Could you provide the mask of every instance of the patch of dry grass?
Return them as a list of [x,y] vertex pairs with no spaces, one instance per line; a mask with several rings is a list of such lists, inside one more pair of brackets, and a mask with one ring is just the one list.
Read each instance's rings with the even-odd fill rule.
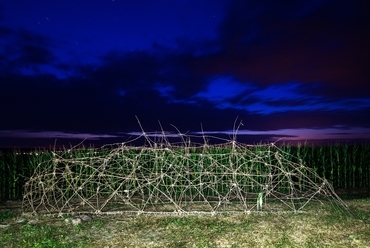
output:
[[[352,214],[340,212],[329,206],[321,205],[310,206],[306,212],[300,213],[270,214],[266,213],[242,214],[190,215],[131,215],[127,214],[119,215],[106,215],[92,216],[93,220],[76,226],[66,223],[63,218],[43,216],[29,216],[27,223],[17,223],[13,221],[20,216],[4,215],[3,222],[14,222],[9,227],[0,229],[0,247],[91,247],[95,248],[134,247],[370,247],[370,198],[360,200],[347,200]],[[38,218],[37,224],[28,224],[30,219]]]
[[[139,216],[126,223],[121,232],[113,237],[93,242],[90,247],[219,247],[370,247],[370,210],[370,200],[350,203],[352,210],[356,211],[357,216],[351,216],[335,211],[325,206],[309,212],[296,214],[271,214],[259,215],[255,214],[225,215],[207,216],[209,215],[195,216]],[[358,203],[362,210],[356,207]],[[364,212],[364,205],[368,207]]]

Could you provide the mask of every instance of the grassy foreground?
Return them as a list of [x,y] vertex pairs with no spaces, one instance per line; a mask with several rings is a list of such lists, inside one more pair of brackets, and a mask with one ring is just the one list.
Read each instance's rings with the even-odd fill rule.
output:
[[[65,221],[66,216],[62,217],[38,216],[23,216],[15,209],[10,210],[0,209],[0,224],[9,224],[9,226],[0,228],[0,247],[139,247],[370,247],[370,198],[346,200],[352,214],[345,214],[325,205],[317,205],[307,208],[305,213],[271,214],[250,214],[189,215],[185,216],[141,215],[109,215],[91,216],[92,220],[75,226]],[[27,219],[22,223],[16,223],[21,218]]]

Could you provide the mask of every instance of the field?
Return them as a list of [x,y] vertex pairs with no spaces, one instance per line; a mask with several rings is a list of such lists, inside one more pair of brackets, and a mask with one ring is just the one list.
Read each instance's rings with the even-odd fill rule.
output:
[[[312,206],[304,212],[298,213],[276,214],[252,214],[180,215],[134,215],[130,214],[114,215],[90,215],[92,220],[75,225],[65,221],[70,216],[57,217],[38,215],[20,215],[20,209],[13,208],[9,205],[7,211],[3,208],[0,213],[0,223],[10,223],[8,227],[0,228],[0,247],[136,247],[370,247],[370,198],[357,199],[345,200],[349,207],[350,213],[345,213],[324,205],[318,205]],[[17,223],[16,220],[23,220],[23,223]]]
[[370,144],[318,146],[300,145],[296,146],[268,144],[248,146],[231,140],[218,145],[209,145],[203,136],[204,144],[192,144],[189,137],[182,136],[181,144],[170,143],[165,138],[154,140],[144,134],[145,145],[139,147],[126,144],[120,144],[99,148],[72,147],[68,149],[31,151],[26,153],[16,150],[9,153],[2,153],[0,157],[0,185],[2,201],[0,211],[0,246],[7,247],[366,247],[370,242],[370,199],[369,195],[370,181]]

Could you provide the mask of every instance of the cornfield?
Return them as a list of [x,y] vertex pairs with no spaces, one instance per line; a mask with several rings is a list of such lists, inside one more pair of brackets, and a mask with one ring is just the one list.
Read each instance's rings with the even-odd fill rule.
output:
[[[283,151],[286,159],[298,163],[301,161],[308,167],[312,169],[321,177],[329,181],[335,189],[342,189],[365,188],[370,187],[370,143],[364,144],[343,144],[321,145],[309,145],[305,144],[293,145],[285,144],[278,147]],[[37,167],[41,164],[46,167],[52,162],[55,153],[61,154],[77,159],[87,159],[91,158],[92,162],[97,155],[101,156],[112,151],[108,148],[87,148],[82,146],[69,152],[68,149],[58,151],[48,150],[36,150],[29,152],[24,152],[17,150],[0,151],[0,199],[5,200],[19,200],[23,198],[25,182],[30,178]],[[202,157],[202,148],[193,148],[190,155],[192,160],[198,160],[202,163],[207,162]],[[207,151],[216,154],[223,154],[230,150],[232,146],[224,145],[216,146],[212,149]],[[267,153],[268,146],[255,145],[257,146],[245,146],[247,150],[254,152]],[[130,156],[134,157],[139,153],[144,153],[140,146],[135,149],[131,149],[126,156]],[[142,161],[149,166],[154,166],[156,161]],[[249,162],[248,166],[257,167],[262,165],[257,161],[255,166]],[[116,166],[123,166],[121,161],[116,161]],[[225,163],[221,155],[219,163]],[[174,152],[179,148],[174,147]],[[166,157],[166,152],[162,155]],[[144,155],[141,159],[145,159]],[[122,173],[126,172],[122,169]],[[179,161],[172,161],[175,163]]]

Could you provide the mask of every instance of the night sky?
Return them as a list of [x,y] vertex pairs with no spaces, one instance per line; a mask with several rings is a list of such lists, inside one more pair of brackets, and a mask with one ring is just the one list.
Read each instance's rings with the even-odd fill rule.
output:
[[195,135],[203,134],[231,138],[234,126],[242,122],[237,140],[244,143],[273,142],[281,138],[288,142],[370,142],[370,2],[366,0],[301,0],[250,0],[96,0],[92,1],[72,0],[13,0],[0,2],[0,147],[23,147],[59,144],[77,144],[83,140],[87,144],[103,144],[127,141],[142,133],[136,115],[146,133],[165,131]]

